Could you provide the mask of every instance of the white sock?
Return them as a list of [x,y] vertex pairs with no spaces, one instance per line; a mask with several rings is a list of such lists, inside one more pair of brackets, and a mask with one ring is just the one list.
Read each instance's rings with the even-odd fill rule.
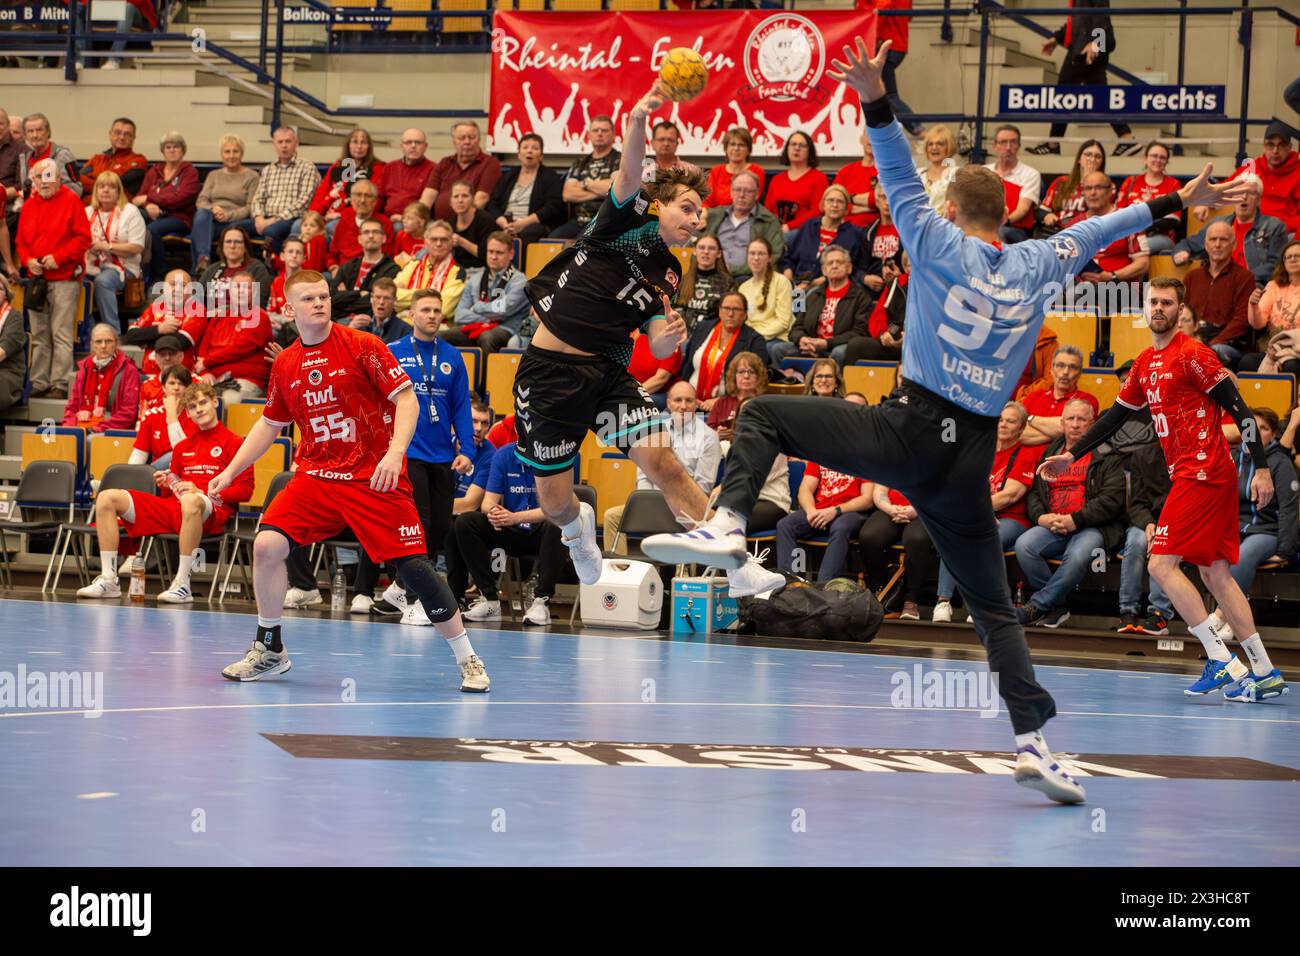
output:
[[1265,676],[1273,670],[1273,665],[1258,633],[1254,633],[1250,638],[1240,641],[1242,647],[1251,664],[1251,669],[1254,675],[1260,677]]
[[581,509],[578,516],[570,522],[560,526],[563,537],[570,540],[580,538],[582,525],[581,520]]
[[115,577],[117,574],[117,567],[118,551],[101,551],[101,564],[103,577]]
[[710,522],[715,527],[727,533],[739,530],[743,532],[747,525],[747,519],[732,509],[725,507],[719,507]]
[[1027,747],[1032,746],[1040,756],[1049,761],[1052,759],[1052,755],[1040,730],[1016,735],[1015,740],[1017,751]]
[[283,618],[279,617],[272,619],[265,618],[258,614],[258,627],[269,628],[280,626]]
[[447,639],[448,643],[454,654],[459,665],[475,654],[474,650],[466,632],[463,631],[458,637]]
[[1199,639],[1210,659],[1220,662],[1226,662],[1232,659],[1232,654],[1214,629],[1213,620],[1208,617],[1200,623],[1189,628],[1192,634]]
[[172,588],[181,587],[189,588],[191,581],[191,574],[194,558],[192,554],[188,554],[179,556],[178,570],[172,583]]

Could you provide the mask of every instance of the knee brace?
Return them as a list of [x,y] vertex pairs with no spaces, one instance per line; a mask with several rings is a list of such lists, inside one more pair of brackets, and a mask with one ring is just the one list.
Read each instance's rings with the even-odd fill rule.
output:
[[393,561],[403,586],[417,595],[429,619],[436,624],[449,620],[458,612],[458,606],[453,594],[443,578],[435,571],[432,563],[426,556],[407,556]]

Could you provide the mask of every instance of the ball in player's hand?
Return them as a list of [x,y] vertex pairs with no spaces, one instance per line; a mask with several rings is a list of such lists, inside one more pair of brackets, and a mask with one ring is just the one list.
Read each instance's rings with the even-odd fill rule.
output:
[[683,46],[669,50],[662,63],[660,70],[660,84],[663,91],[668,98],[675,101],[686,101],[698,95],[704,89],[707,79],[708,71],[703,58],[697,51]]

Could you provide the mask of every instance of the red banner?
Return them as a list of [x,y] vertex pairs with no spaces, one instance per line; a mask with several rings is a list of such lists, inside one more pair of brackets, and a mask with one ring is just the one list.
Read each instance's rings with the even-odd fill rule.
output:
[[833,59],[842,59],[842,49],[861,34],[874,44],[874,11],[816,11],[729,10],[688,12],[533,13],[499,12],[494,15],[489,133],[492,152],[515,152],[519,137],[531,131],[542,136],[548,153],[588,152],[586,129],[590,116],[609,114],[620,136],[628,110],[651,87],[666,51],[679,46],[698,50],[709,67],[708,84],[700,95],[686,103],[665,103],[651,119],[672,119],[683,133],[679,155],[723,157],[723,138],[730,126],[744,126],[755,136],[754,156],[778,156],[789,134],[799,129],[811,136],[820,155],[860,156],[861,111],[856,94],[827,76]]

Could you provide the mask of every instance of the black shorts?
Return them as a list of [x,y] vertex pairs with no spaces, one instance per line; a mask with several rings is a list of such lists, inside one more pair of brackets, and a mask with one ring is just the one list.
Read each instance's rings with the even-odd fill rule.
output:
[[659,409],[626,368],[603,356],[585,356],[565,354],[530,346],[520,361],[513,386],[518,457],[539,473],[558,473],[572,467],[587,431],[594,431],[601,440],[626,452],[639,440],[665,426]]

